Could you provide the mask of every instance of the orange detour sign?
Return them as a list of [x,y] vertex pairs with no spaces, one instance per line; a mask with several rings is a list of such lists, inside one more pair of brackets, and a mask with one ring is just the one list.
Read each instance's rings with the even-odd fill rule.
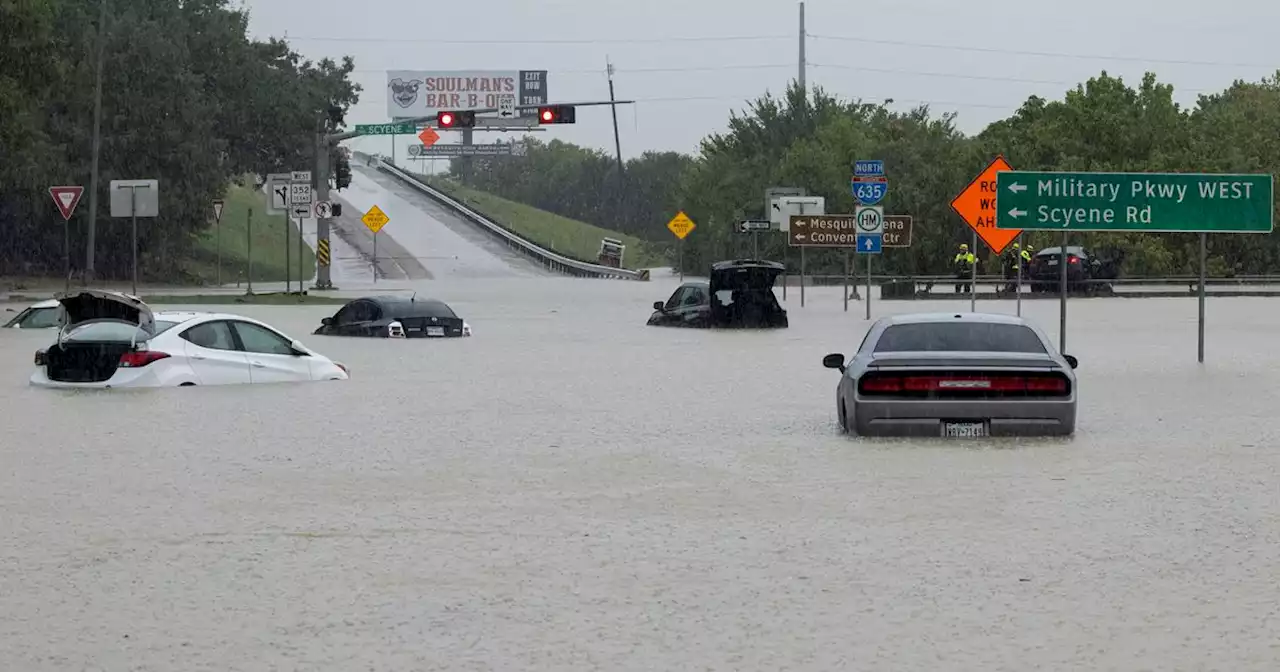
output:
[[996,229],[996,203],[997,187],[996,176],[998,172],[1014,170],[1002,156],[997,156],[993,162],[951,202],[951,206],[990,248],[997,256],[1023,231],[1014,229]]
[[430,127],[425,127],[417,136],[425,147],[433,146],[441,137]]

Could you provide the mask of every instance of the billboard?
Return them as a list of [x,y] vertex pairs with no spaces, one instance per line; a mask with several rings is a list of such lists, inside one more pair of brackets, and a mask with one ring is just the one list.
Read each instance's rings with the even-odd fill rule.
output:
[[[388,70],[387,75],[387,105],[388,117],[394,120],[433,116],[443,110],[459,110],[501,107],[504,98],[514,99],[516,105],[540,105],[547,102],[547,70],[492,71],[442,71]],[[536,117],[536,110],[518,110],[519,117]],[[497,111],[479,116],[497,116]]]

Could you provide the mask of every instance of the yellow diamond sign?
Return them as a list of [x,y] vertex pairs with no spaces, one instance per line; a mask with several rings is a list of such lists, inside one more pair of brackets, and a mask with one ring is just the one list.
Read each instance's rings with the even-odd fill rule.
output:
[[389,218],[377,205],[373,205],[362,217],[362,221],[372,232],[377,233],[389,222]]
[[696,227],[695,223],[681,210],[666,226],[678,239],[682,240],[686,238],[689,233],[693,231]]

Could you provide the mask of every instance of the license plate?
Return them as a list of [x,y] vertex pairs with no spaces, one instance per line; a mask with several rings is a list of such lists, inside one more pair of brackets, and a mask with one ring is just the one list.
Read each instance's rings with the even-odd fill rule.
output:
[[981,422],[973,423],[965,423],[945,422],[942,426],[942,436],[945,438],[982,438],[988,436],[987,428],[986,424]]
[[445,336],[444,327],[427,327],[426,330],[427,336]]
[[1053,266],[1054,266],[1058,265],[1059,261],[1055,259],[1053,259],[1048,261],[1048,265]]

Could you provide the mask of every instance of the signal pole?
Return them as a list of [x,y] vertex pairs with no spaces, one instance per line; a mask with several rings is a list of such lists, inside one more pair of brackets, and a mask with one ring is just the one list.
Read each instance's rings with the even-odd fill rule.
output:
[[799,4],[799,46],[798,65],[799,69],[798,76],[798,84],[802,92],[806,91],[806,41],[805,18],[805,5],[802,0]]

